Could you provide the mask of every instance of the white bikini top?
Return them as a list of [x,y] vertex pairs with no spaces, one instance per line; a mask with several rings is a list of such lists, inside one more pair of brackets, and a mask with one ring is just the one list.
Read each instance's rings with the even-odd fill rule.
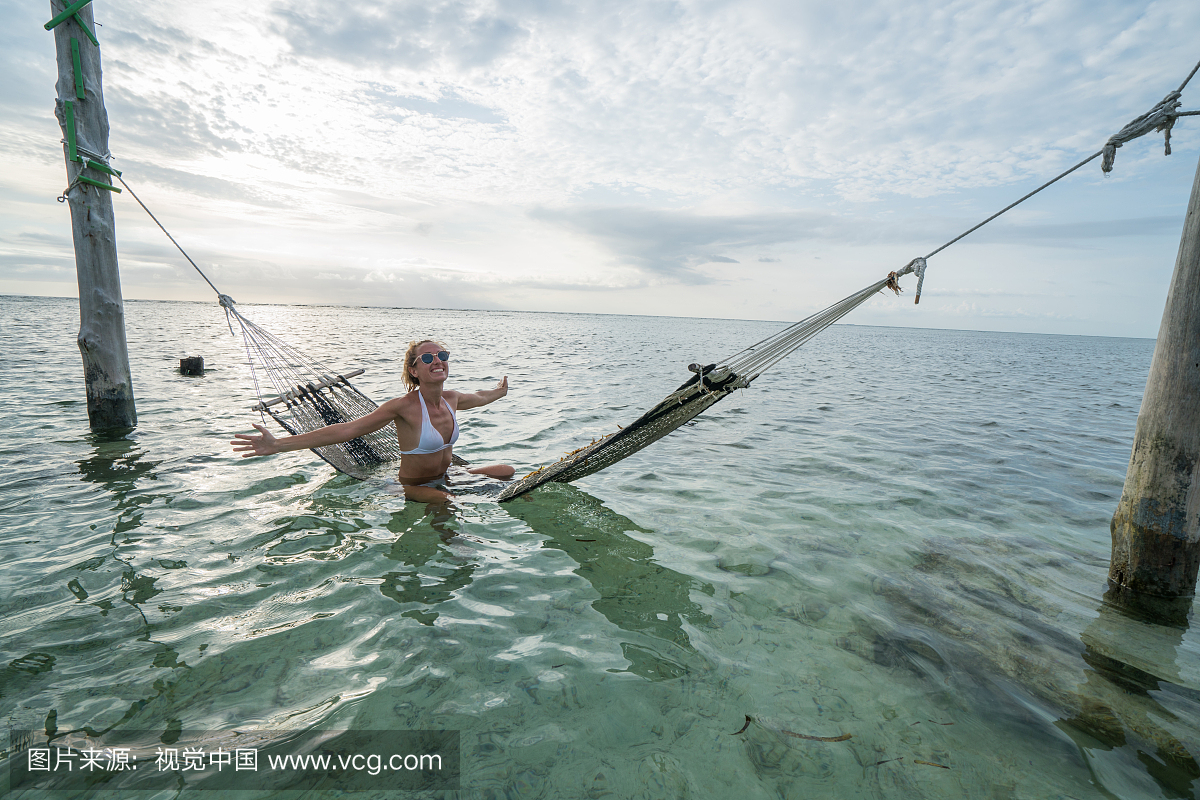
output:
[[418,395],[418,400],[422,413],[422,421],[420,437],[416,448],[408,451],[400,451],[405,455],[420,455],[437,453],[451,446],[457,441],[459,434],[459,428],[453,411],[443,396],[442,401],[451,415],[454,425],[450,438],[447,442],[431,423],[428,411],[424,399]]

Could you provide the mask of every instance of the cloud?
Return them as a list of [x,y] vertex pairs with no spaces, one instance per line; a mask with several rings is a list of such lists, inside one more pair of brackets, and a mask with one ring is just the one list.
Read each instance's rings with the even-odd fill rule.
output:
[[535,219],[557,225],[591,238],[605,246],[621,263],[637,267],[653,275],[689,282],[708,282],[713,280],[696,271],[695,266],[707,262],[741,263],[729,257],[710,255],[714,245],[726,250],[852,234],[846,221],[830,213],[810,211],[784,212],[737,215],[711,215],[688,210],[671,210],[630,207],[571,208],[535,208],[528,213]]
[[357,64],[384,62],[388,65],[420,70],[444,59],[461,68],[483,67],[510,51],[529,34],[516,20],[501,13],[493,4],[450,1],[432,2],[409,0],[350,5],[319,0],[304,3],[278,4],[271,10],[283,23],[283,35],[296,53],[331,58]]
[[154,149],[165,159],[184,159],[191,160],[204,155],[218,155],[241,150],[241,144],[227,133],[238,126],[228,119],[220,107],[198,108],[193,101],[163,92],[142,95],[117,88],[107,92],[105,102],[111,119],[120,121],[120,138],[123,142]]
[[1015,243],[1026,243],[1046,246],[1077,247],[1081,244],[1098,240],[1133,237],[1147,237],[1165,234],[1178,234],[1182,220],[1173,216],[1144,217],[1063,223],[1025,224],[1010,224],[998,223],[987,227],[972,235],[976,242]]
[[392,88],[379,83],[377,88],[369,90],[366,95],[387,106],[445,119],[455,119],[470,120],[487,124],[502,124],[507,121],[492,108],[466,100],[452,91],[445,90],[434,99],[396,94]]
[[168,187],[177,192],[193,197],[204,197],[216,200],[268,207],[283,208],[288,202],[277,193],[270,192],[268,188],[245,182],[233,181],[142,161],[137,159],[129,160],[122,159],[113,163],[130,174],[123,176],[156,214],[164,209],[161,204],[155,204],[153,199],[144,194],[144,187],[151,184]]

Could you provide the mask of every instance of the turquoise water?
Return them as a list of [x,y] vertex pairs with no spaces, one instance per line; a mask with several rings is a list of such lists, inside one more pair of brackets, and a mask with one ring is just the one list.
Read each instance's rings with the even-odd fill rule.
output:
[[[389,492],[387,472],[365,483],[339,476],[309,453],[237,460],[225,442],[255,420],[249,372],[216,304],[126,303],[139,428],[116,440],[88,432],[73,299],[0,298],[5,321],[0,564],[0,708],[11,729],[257,732],[314,729],[461,731],[463,797],[760,798],[1156,798],[1195,797],[1200,784],[1200,639],[1194,629],[1146,624],[1103,602],[1111,517],[1121,489],[1153,341],[837,326],[690,426],[577,486],[552,485],[504,506],[467,494],[452,510],[408,503]],[[510,376],[509,397],[461,417],[460,455],[531,469],[634,418],[688,376],[682,365],[725,355],[779,328],[773,323],[664,318],[247,305],[245,315],[314,356],[344,369],[367,368],[357,385],[379,401],[400,392],[397,364],[410,337],[443,338],[453,352],[451,386],[472,390]],[[206,378],[176,374],[181,356],[204,355]],[[308,796],[337,795],[333,779]]]

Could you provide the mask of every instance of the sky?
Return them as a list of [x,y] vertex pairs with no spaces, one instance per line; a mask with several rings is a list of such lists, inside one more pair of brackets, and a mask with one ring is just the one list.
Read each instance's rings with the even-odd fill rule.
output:
[[[113,164],[218,287],[241,303],[287,303],[642,314],[791,321],[805,317],[932,250],[1101,147],[1107,138],[1179,86],[1200,58],[1200,4],[1192,0],[937,0],[556,2],[552,0],[419,0],[162,3],[95,0]],[[1159,133],[1122,146],[1109,176],[1094,162],[930,260],[921,303],[914,307],[912,276],[901,298],[881,294],[844,320],[858,324],[1142,337],[1156,336],[1200,151],[1200,116],[1179,119],[1168,158]],[[54,201],[66,185],[60,130],[54,116],[56,69],[50,3],[0,2],[0,294],[77,295],[68,208]],[[214,301],[216,297],[127,193],[116,198],[118,252],[125,298]],[[1200,76],[1183,93],[1184,110],[1200,109]]]

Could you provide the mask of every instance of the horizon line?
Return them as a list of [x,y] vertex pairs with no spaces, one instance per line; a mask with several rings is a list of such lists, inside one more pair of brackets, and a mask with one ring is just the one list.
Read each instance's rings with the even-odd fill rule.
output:
[[[684,319],[737,322],[759,322],[786,325],[795,324],[801,320],[776,320],[772,319],[707,317],[603,312],[557,311],[535,310],[400,306],[321,303],[283,303],[249,302],[245,306],[266,306],[312,308],[349,308],[391,310],[467,312],[474,313],[583,315],[625,317],[637,317],[651,319]],[[1132,339],[1156,341],[1157,337],[1015,331],[988,329],[952,328],[900,325],[876,325],[846,322],[838,322],[829,327],[844,326],[974,333],[999,333],[1016,335]],[[123,298],[122,302],[216,304],[216,300],[170,300],[143,298]],[[78,295],[41,295],[0,293],[0,299],[15,298],[78,300]]]

